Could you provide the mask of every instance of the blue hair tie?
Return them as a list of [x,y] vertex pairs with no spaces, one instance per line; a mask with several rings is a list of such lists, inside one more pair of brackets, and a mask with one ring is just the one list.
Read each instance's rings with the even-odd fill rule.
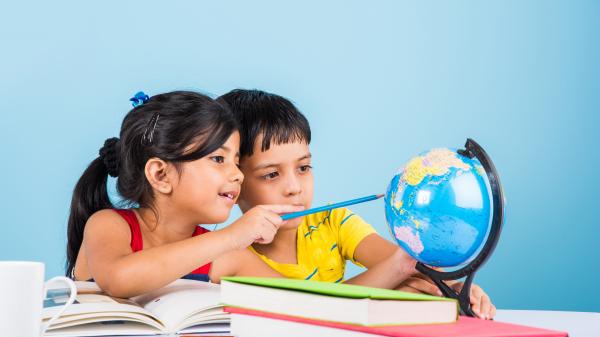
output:
[[133,96],[133,97],[129,99],[132,103],[133,107],[136,107],[143,104],[147,101],[149,100],[149,96],[147,95],[142,91],[138,92]]

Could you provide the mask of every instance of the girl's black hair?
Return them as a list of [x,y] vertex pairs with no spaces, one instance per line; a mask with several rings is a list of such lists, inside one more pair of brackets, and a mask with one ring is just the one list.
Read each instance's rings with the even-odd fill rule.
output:
[[101,209],[114,208],[107,193],[107,175],[117,176],[117,190],[127,204],[152,208],[153,191],[144,174],[144,169],[148,159],[155,157],[175,164],[200,159],[221,147],[238,127],[236,120],[226,105],[198,93],[186,91],[175,91],[154,96],[131,110],[125,117],[121,126],[120,139],[114,138],[108,139],[100,152],[100,156],[92,161],[76,184],[73,194],[68,225],[68,233],[66,274],[71,276],[82,242],[85,225],[90,216]]
[[263,135],[261,151],[265,151],[269,149],[272,142],[276,144],[284,144],[296,141],[303,141],[310,145],[311,137],[310,125],[305,117],[288,99],[278,95],[258,90],[235,89],[223,95],[218,99],[226,102],[235,116],[240,126],[240,158],[252,155],[255,143],[259,135]]

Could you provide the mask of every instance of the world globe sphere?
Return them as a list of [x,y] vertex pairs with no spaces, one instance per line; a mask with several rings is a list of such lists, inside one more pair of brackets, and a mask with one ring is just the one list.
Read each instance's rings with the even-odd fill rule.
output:
[[485,242],[491,226],[491,208],[492,196],[485,170],[477,158],[470,158],[459,154],[456,150],[445,148],[437,148],[420,154],[412,159],[394,175],[386,191],[384,199],[386,220],[392,235],[396,241],[405,251],[419,262],[434,267],[452,267],[464,265],[474,258]]

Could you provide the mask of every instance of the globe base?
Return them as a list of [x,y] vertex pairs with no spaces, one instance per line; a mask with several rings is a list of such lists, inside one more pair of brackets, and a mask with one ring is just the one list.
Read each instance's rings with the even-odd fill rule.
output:
[[418,271],[427,276],[435,283],[442,292],[445,297],[455,299],[458,301],[461,315],[472,317],[477,317],[471,308],[470,295],[470,290],[475,273],[475,269],[468,274],[459,293],[447,285],[446,281],[452,281],[463,277],[457,278],[453,277],[454,273],[447,273],[433,269],[419,262],[418,261],[416,268]]

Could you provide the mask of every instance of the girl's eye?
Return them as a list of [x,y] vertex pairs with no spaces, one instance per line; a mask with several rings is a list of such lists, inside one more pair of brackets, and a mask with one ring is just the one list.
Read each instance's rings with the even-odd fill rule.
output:
[[212,160],[217,163],[224,163],[224,157],[222,156],[215,156],[211,157],[211,159]]
[[303,173],[310,171],[312,168],[312,166],[311,165],[304,165],[299,168],[300,172],[304,172]]
[[278,176],[278,172],[272,172],[262,176],[263,179],[266,180],[271,180],[277,177]]

